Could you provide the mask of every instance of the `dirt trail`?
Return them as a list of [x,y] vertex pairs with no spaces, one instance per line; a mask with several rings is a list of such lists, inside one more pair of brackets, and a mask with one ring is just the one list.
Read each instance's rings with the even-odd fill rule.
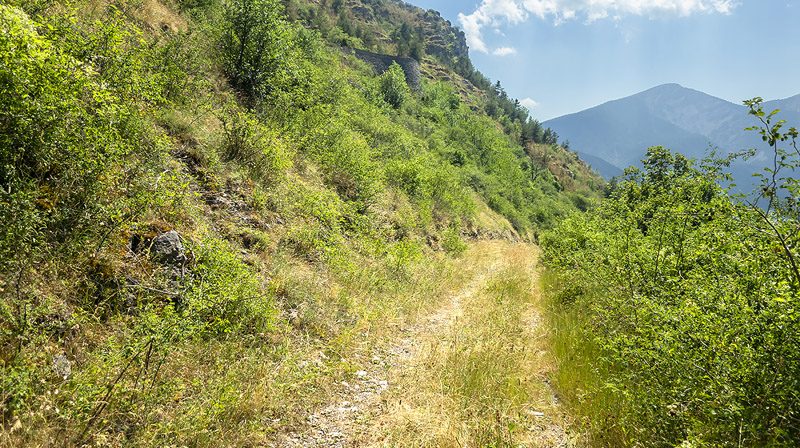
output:
[[[416,389],[421,387],[422,378],[430,378],[432,369],[431,354],[442,348],[454,348],[451,335],[454,326],[461,324],[465,306],[475,305],[478,294],[484,294],[489,284],[513,263],[524,263],[531,285],[535,284],[537,250],[529,245],[499,241],[484,241],[472,244],[464,265],[469,280],[434,311],[407,328],[401,328],[395,338],[372,349],[372,358],[356,372],[353,381],[342,382],[332,402],[308,417],[306,432],[290,434],[275,446],[308,447],[438,446],[408,437],[415,432],[447,431],[451,434],[463,433],[451,419],[442,420],[442,413],[447,411],[438,397],[426,398]],[[574,447],[565,430],[565,425],[558,401],[549,385],[546,375],[549,368],[547,354],[544,348],[536,298],[523,313],[523,322],[533,343],[528,359],[532,379],[541,391],[534,409],[526,410],[528,424],[517,438],[520,446],[535,447]],[[453,446],[466,447],[477,445],[452,434]],[[396,437],[398,431],[405,432],[406,436]]]

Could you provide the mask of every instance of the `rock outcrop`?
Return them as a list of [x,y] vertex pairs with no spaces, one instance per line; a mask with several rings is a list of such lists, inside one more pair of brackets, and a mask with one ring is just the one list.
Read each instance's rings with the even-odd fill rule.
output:
[[179,234],[173,230],[161,234],[152,240],[151,256],[156,260],[164,264],[173,265],[182,263],[187,260],[184,249]]
[[437,57],[440,61],[452,63],[461,58],[468,58],[468,48],[464,32],[459,29],[454,27],[451,22],[441,17],[439,11],[429,10],[421,14],[421,19],[424,23],[425,41],[425,45],[424,49],[426,54]]

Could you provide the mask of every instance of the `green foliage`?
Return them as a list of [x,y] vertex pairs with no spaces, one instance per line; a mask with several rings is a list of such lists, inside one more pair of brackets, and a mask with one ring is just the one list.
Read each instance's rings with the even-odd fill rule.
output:
[[[417,206],[430,212],[431,219],[444,220],[453,213],[466,218],[475,210],[467,189],[471,188],[488,202],[492,197],[493,208],[511,220],[517,230],[527,232],[551,225],[569,209],[590,207],[585,194],[572,193],[569,199],[559,193],[565,188],[555,178],[546,164],[532,160],[518,144],[522,141],[532,144],[545,138],[540,125],[530,120],[523,124],[522,107],[506,98],[508,110],[497,116],[509,115],[514,131],[500,131],[496,121],[476,113],[467,106],[451,83],[423,83],[421,95],[409,91],[402,69],[396,64],[377,78],[371,76],[371,70],[355,60],[350,60],[360,71],[358,79],[351,76],[345,80],[340,72],[329,69],[339,63],[330,55],[316,50],[316,63],[307,70],[308,77],[298,100],[275,108],[271,113],[284,115],[305,148],[320,163],[329,183],[347,199],[361,202],[365,205],[386,186],[402,190],[412,198]],[[337,24],[349,34],[357,28],[345,10],[336,15]],[[397,31],[397,37],[416,35],[417,31],[408,25]],[[387,104],[391,111],[377,110],[359,99],[357,93],[382,110]],[[335,160],[356,160],[351,170]],[[366,159],[381,160],[377,165],[363,163]],[[346,140],[347,151],[342,151],[341,137]],[[327,14],[323,5],[315,14]],[[286,91],[301,92],[299,85]],[[360,166],[364,166],[371,175],[367,177]],[[362,190],[360,183],[373,187]],[[371,151],[358,142],[363,140]]]
[[215,0],[177,0],[178,7],[183,11],[190,11],[198,9],[205,9],[210,7],[215,4]]
[[411,24],[404,22],[389,35],[397,47],[397,54],[401,56],[405,56],[413,58],[421,62],[424,55],[424,45],[422,39],[424,38],[421,34],[421,29],[413,30]]
[[475,206],[466,189],[461,185],[458,171],[446,165],[436,166],[435,161],[428,157],[419,157],[411,159],[395,159],[387,163],[385,170],[387,184],[407,193],[417,204],[421,208],[430,208],[430,212],[439,216],[452,216],[459,217],[472,215]]
[[251,178],[259,180],[265,183],[272,183],[283,177],[287,169],[291,166],[293,153],[288,146],[279,136],[276,131],[260,123],[248,114],[241,112],[236,112],[230,117],[223,117],[223,123],[224,137],[222,151],[222,159],[228,161],[234,161],[247,170]]
[[[461,98],[451,83],[439,82],[435,83],[425,83],[423,86],[423,92],[422,101],[424,105],[434,110],[438,109],[444,113],[457,111],[461,104]],[[436,115],[437,120],[446,117]]]
[[[583,379],[583,397],[569,392],[571,404],[589,419],[596,445],[641,446],[794,446],[800,435],[800,408],[795,398],[800,394],[800,353],[800,327],[796,310],[798,284],[792,250],[797,220],[792,206],[795,196],[791,177],[780,177],[780,169],[800,165],[796,150],[779,149],[779,143],[788,141],[796,149],[794,129],[783,135],[761,112],[757,101],[750,104],[756,116],[764,117],[762,132],[781,162],[769,171],[758,197],[772,198],[766,210],[729,195],[719,184],[729,178],[722,171],[731,159],[696,162],[657,146],[648,150],[643,172],[630,167],[610,191],[610,197],[588,214],[571,216],[542,239],[547,261],[562,276],[554,290],[553,320],[584,329],[565,333],[576,352],[562,360],[561,369]],[[564,374],[563,387],[576,387]],[[780,200],[777,192],[781,184],[787,186]]]
[[374,200],[381,187],[380,171],[376,163],[374,150],[368,145],[363,136],[345,129],[339,128],[320,132],[313,148],[313,153],[319,160],[326,174],[326,182],[338,192],[340,196],[346,200],[356,202],[360,210],[365,210]]
[[192,271],[192,278],[188,283],[186,296],[179,304],[181,323],[192,338],[205,335],[214,336],[229,334],[251,334],[268,331],[275,326],[277,311],[274,301],[256,276],[236,255],[234,251],[223,242],[218,240],[207,240],[197,245],[197,264]]
[[442,248],[448,253],[455,255],[461,255],[467,248],[467,244],[462,241],[457,227],[451,226],[442,233]]
[[292,38],[293,32],[290,25],[283,16],[282,4],[276,0],[229,0],[224,3],[223,23],[219,43],[221,54],[222,67],[234,86],[251,96],[258,98],[266,97],[290,83],[292,78],[294,67],[293,54],[295,50]]
[[284,206],[284,210],[302,218],[302,223],[291,227],[282,242],[296,254],[312,261],[335,262],[339,248],[343,240],[345,219],[354,223],[358,220],[354,215],[354,205],[345,203],[333,190],[314,191],[302,184],[289,185],[289,191],[292,202]]
[[67,52],[53,47],[52,42],[37,33],[32,23],[22,12],[2,6],[0,45],[0,118],[4,125],[0,135],[0,218],[5,224],[0,231],[0,271],[7,271],[9,262],[34,257],[35,251],[44,245],[76,245],[98,232],[104,226],[112,227],[131,217],[138,196],[142,191],[139,175],[151,149],[144,136],[137,103],[128,101],[131,90],[140,87],[143,94],[149,91],[146,77],[118,68],[108,61],[101,65],[90,65],[95,61],[116,60],[122,40],[130,35],[111,24],[103,25],[102,39],[110,39],[103,48],[93,47],[98,53],[93,60],[82,62],[68,53],[83,54],[83,42],[66,41]]
[[380,92],[384,101],[395,109],[399,109],[406,100],[409,95],[409,90],[406,82],[405,75],[401,67],[395,61],[388,70],[379,77],[379,86]]
[[[751,109],[749,113],[759,120],[761,126],[750,127],[746,130],[756,130],[761,134],[763,141],[770,146],[773,156],[773,166],[765,169],[766,174],[760,173],[756,175],[761,181],[761,187],[751,202],[751,210],[757,214],[766,232],[770,232],[779,243],[791,268],[795,288],[800,287],[800,269],[791,248],[796,247],[798,240],[798,233],[793,227],[800,219],[798,208],[798,198],[800,198],[800,181],[791,175],[784,175],[789,169],[792,173],[796,170],[800,156],[797,146],[798,130],[794,127],[790,127],[787,132],[780,132],[786,123],[784,119],[773,123],[773,117],[780,111],[776,110],[766,115],[761,106],[762,99],[757,97],[744,103]],[[762,199],[768,200],[766,205],[759,204]],[[787,144],[789,148],[784,148],[782,144]]]

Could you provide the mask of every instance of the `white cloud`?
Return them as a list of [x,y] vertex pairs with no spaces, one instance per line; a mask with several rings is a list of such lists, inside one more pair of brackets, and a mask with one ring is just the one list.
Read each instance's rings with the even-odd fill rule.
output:
[[551,16],[556,24],[569,20],[580,18],[589,23],[612,16],[617,17],[628,15],[648,15],[655,16],[663,14],[686,16],[698,13],[710,13],[731,14],[734,8],[739,5],[739,0],[482,0],[480,6],[472,13],[468,15],[462,13],[458,15],[459,22],[467,37],[467,42],[470,48],[477,51],[488,53],[488,49],[483,39],[482,29],[487,26],[496,26],[507,23],[516,24],[525,21],[531,13],[543,19]]
[[528,15],[521,3],[516,0],[483,0],[480,6],[472,14],[466,15],[459,12],[458,19],[467,38],[467,43],[470,48],[477,51],[488,53],[488,49],[482,37],[482,28],[486,26],[494,26],[504,23],[516,24],[525,21]]
[[529,112],[539,105],[539,103],[528,97],[520,101],[520,103],[523,107],[527,108]]
[[479,10],[467,16],[462,13],[458,14],[459,21],[467,39],[467,44],[471,49],[485,53],[489,52],[486,46],[482,39],[481,29],[484,25],[484,16]]
[[730,14],[738,4],[738,0],[520,0],[523,9],[541,18],[552,16],[557,22],[581,16],[588,22],[608,17],[610,14],[621,15],[629,14],[640,15],[676,14],[680,16],[687,16],[697,13],[713,13]]
[[498,56],[504,56],[516,54],[517,50],[515,48],[509,47],[502,47],[495,49],[492,53],[493,55]]
[[586,23],[590,23],[595,21],[598,20],[608,18],[609,14],[607,10],[601,10],[597,11],[591,11],[587,13]]

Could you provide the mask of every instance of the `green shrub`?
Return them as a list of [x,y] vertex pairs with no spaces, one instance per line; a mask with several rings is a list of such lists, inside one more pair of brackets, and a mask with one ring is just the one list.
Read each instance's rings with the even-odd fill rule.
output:
[[265,287],[249,267],[239,260],[235,251],[222,241],[214,239],[209,239],[191,247],[197,258],[197,265],[193,268],[185,297],[179,305],[182,323],[191,336],[218,336],[230,333],[237,334],[253,334],[273,329],[276,322],[277,310],[274,298],[269,296]]
[[219,38],[220,56],[223,69],[233,85],[251,97],[264,98],[281,89],[291,82],[296,48],[293,39],[294,34],[290,24],[284,19],[282,3],[274,0],[225,0],[221,34]]
[[467,244],[461,240],[458,229],[451,226],[442,233],[442,248],[448,253],[454,255],[461,255],[467,248]]
[[[705,160],[702,165],[659,147],[650,148],[644,170],[628,169],[606,200],[588,214],[570,217],[541,238],[548,264],[564,277],[563,285],[550,293],[556,301],[554,322],[566,322],[582,330],[562,329],[578,339],[569,342],[578,354],[562,358],[562,378],[574,376],[587,379],[576,386],[567,378],[562,385],[586,391],[582,397],[563,388],[573,406],[588,418],[596,444],[610,443],[623,446],[795,446],[800,434],[800,406],[795,398],[800,392],[800,327],[795,307],[800,283],[781,243],[797,224],[793,211],[778,208],[768,213],[728,195],[718,183],[726,178],[720,172],[720,162]],[[778,187],[766,184],[766,191]]]
[[314,144],[313,153],[320,162],[324,171],[326,182],[345,200],[357,203],[360,210],[365,211],[367,207],[373,203],[377,194],[382,190],[381,173],[378,163],[374,160],[375,152],[367,143],[361,134],[342,128],[337,128],[330,131],[318,130],[322,139]]
[[269,184],[281,179],[292,164],[293,151],[289,148],[287,143],[280,137],[276,131],[259,122],[247,113],[239,111],[233,113],[231,117],[223,117],[223,136],[222,159],[235,162],[247,170],[252,178],[256,179]]
[[428,193],[428,185],[426,185],[425,172],[426,166],[423,161],[419,159],[413,160],[393,160],[388,163],[385,169],[385,173],[387,184],[405,192],[412,197],[425,197]]
[[409,273],[408,271],[414,261],[418,260],[421,255],[420,246],[413,241],[406,239],[394,243],[389,245],[387,253],[388,257],[388,265],[392,268],[394,273],[402,277],[406,277]]
[[452,84],[440,81],[435,83],[424,83],[423,88],[422,103],[429,107],[434,107],[444,112],[452,112],[458,110],[461,104],[461,99]]
[[[58,49],[34,30],[34,23],[17,10],[2,5],[0,12],[0,120],[4,125],[0,131],[0,218],[4,223],[0,232],[0,271],[4,271],[11,260],[33,256],[32,251],[44,244],[66,246],[89,237],[104,226],[112,228],[131,216],[133,203],[142,191],[141,171],[153,152],[144,136],[136,104],[126,100],[127,88],[117,93],[96,81],[94,67],[84,64]],[[131,73],[134,88],[139,76]],[[123,45],[115,40],[113,45]]]
[[392,107],[396,109],[401,108],[406,101],[410,93],[406,82],[405,75],[402,68],[395,62],[391,65],[389,69],[378,78],[380,92],[384,101]]

